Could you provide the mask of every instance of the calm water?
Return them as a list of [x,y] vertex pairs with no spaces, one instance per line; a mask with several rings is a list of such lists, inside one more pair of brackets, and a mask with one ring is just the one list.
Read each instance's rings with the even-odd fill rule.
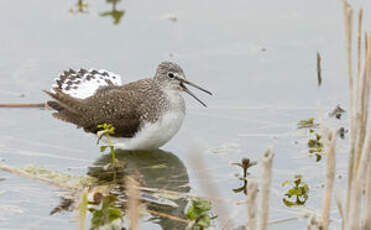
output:
[[[40,103],[48,99],[42,90],[48,89],[59,72],[67,68],[91,67],[102,68],[121,74],[126,82],[152,76],[158,63],[164,60],[175,61],[183,67],[188,78],[213,92],[213,98],[196,92],[208,105],[207,110],[187,95],[187,115],[181,131],[158,154],[159,162],[180,169],[173,175],[181,175],[183,183],[189,185],[189,193],[203,195],[200,183],[213,183],[218,189],[219,195],[228,200],[240,201],[245,199],[245,195],[231,191],[242,184],[236,176],[241,170],[231,164],[247,157],[259,162],[265,149],[272,145],[275,155],[274,164],[270,220],[296,216],[302,212],[284,207],[281,200],[286,189],[281,187],[281,183],[296,174],[302,174],[311,188],[310,198],[305,208],[316,210],[321,209],[321,185],[324,181],[324,161],[316,163],[313,157],[308,156],[305,133],[296,129],[297,120],[322,116],[329,126],[336,127],[346,124],[347,116],[339,121],[328,118],[327,113],[338,104],[347,105],[345,56],[342,8],[340,1],[234,1],[125,1],[116,4],[115,18],[101,15],[112,11],[112,5],[103,1],[89,1],[84,13],[77,12],[76,1],[43,1],[39,0],[19,1],[2,0],[0,4],[0,103]],[[93,165],[104,158],[95,144],[95,137],[53,118],[50,111],[35,109],[0,109],[0,162],[14,167],[32,164],[63,172],[85,175]],[[76,229],[75,219],[72,213],[49,215],[50,211],[59,203],[59,189],[0,171],[0,198],[0,229]],[[245,205],[235,205],[229,201],[226,205],[236,226],[246,222]],[[347,162],[347,140],[338,140],[338,175],[345,175]],[[201,146],[206,164],[204,169],[194,169],[190,156],[195,145]],[[167,177],[170,171],[164,170],[158,173],[148,172],[147,185],[174,188],[168,184],[157,181]],[[316,64],[316,51],[322,54],[323,82],[321,87],[317,87]],[[304,228],[306,219],[273,226],[269,229],[291,229]],[[365,8],[365,31],[370,29],[368,13],[371,9],[371,3],[362,2]],[[131,158],[134,168],[146,165],[147,157]],[[206,169],[213,176],[213,182],[205,181],[197,175],[201,171]],[[251,177],[260,178],[260,165],[250,169]],[[159,225],[145,221],[143,229],[160,229]],[[337,188],[342,194],[346,178],[337,179]],[[177,212],[181,213],[187,204],[184,200]],[[169,15],[176,15],[177,22],[169,20]]]

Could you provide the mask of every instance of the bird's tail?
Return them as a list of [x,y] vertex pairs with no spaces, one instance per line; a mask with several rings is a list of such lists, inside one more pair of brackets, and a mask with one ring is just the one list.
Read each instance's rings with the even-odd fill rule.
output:
[[72,97],[58,89],[54,89],[55,93],[53,92],[48,91],[44,90],[44,92],[54,99],[56,101],[48,101],[47,104],[48,106],[57,111],[52,115],[58,119],[76,124],[76,125],[81,126],[82,122],[84,121],[83,116],[85,114],[86,110],[86,106],[82,103],[82,99],[79,99]]

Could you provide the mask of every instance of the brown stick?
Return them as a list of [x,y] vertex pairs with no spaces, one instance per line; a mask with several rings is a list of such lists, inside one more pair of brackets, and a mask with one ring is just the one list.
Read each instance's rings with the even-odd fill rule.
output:
[[321,70],[321,57],[319,52],[317,52],[317,74],[318,82],[318,86],[321,86],[322,81]]
[[13,104],[9,103],[11,104],[0,104],[0,108],[42,108],[46,107],[46,103],[33,104],[31,103],[27,104],[29,103],[21,104]]

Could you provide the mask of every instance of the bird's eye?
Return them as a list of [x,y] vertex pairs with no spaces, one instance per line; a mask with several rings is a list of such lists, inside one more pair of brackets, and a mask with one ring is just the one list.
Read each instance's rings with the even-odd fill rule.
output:
[[169,79],[170,78],[174,78],[175,77],[174,73],[170,72],[168,74]]

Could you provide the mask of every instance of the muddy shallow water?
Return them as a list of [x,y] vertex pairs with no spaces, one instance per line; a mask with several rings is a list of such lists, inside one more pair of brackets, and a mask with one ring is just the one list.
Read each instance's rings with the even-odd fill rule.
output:
[[[195,91],[209,107],[205,109],[186,94],[187,114],[182,129],[170,142],[163,147],[159,159],[173,160],[169,166],[181,169],[191,194],[205,195],[199,183],[212,183],[217,187],[219,195],[229,201],[226,205],[236,225],[244,224],[246,219],[245,205],[230,205],[246,198],[242,193],[234,193],[232,189],[239,187],[241,182],[236,175],[241,173],[240,169],[232,164],[246,157],[259,162],[266,148],[272,146],[275,154],[274,162],[270,220],[298,216],[300,209],[289,209],[282,204],[282,197],[286,190],[280,184],[296,174],[304,174],[304,179],[310,186],[310,197],[305,208],[316,210],[321,208],[322,184],[324,180],[324,161],[318,162],[307,153],[306,142],[308,138],[304,131],[295,129],[297,121],[311,117],[321,118],[331,127],[347,126],[347,115],[340,120],[328,117],[328,113],[338,104],[347,107],[345,54],[342,10],[340,2],[306,1],[265,2],[237,1],[231,3],[224,1],[160,1],[152,2],[124,1],[116,4],[116,10],[124,12],[119,22],[114,24],[114,18],[100,16],[112,9],[112,5],[103,1],[88,1],[87,13],[78,13],[74,1],[51,1],[31,0],[27,1],[1,1],[0,72],[0,103],[40,103],[48,99],[42,90],[49,88],[57,74],[67,68],[91,67],[102,68],[121,74],[126,82],[152,76],[158,63],[164,60],[175,61],[182,66],[188,78],[213,92],[214,96],[210,97]],[[0,109],[0,162],[15,167],[31,164],[62,172],[85,175],[97,160],[104,157],[97,146],[95,137],[53,118],[50,111],[38,109]],[[73,229],[77,225],[72,213],[49,215],[50,211],[60,202],[57,188],[0,171],[0,191],[0,229]],[[336,185],[341,194],[344,190],[347,155],[347,138],[338,141],[338,177]],[[304,228],[306,219],[271,225],[270,229],[291,229]],[[194,153],[196,145],[206,162],[205,168],[194,169],[190,155]],[[316,64],[316,51],[322,54],[323,83],[321,87],[317,87]],[[371,3],[363,3],[366,12],[364,20],[366,32],[370,27],[368,21]],[[200,170],[208,170],[214,181],[205,181],[197,175]],[[152,171],[147,183],[159,184],[163,175],[156,176]],[[161,229],[154,221],[144,221],[143,229]],[[260,164],[250,169],[251,177],[260,178]],[[134,162],[147,163],[148,158],[138,156]],[[340,219],[334,219],[334,229]],[[338,213],[334,205],[333,212]]]

